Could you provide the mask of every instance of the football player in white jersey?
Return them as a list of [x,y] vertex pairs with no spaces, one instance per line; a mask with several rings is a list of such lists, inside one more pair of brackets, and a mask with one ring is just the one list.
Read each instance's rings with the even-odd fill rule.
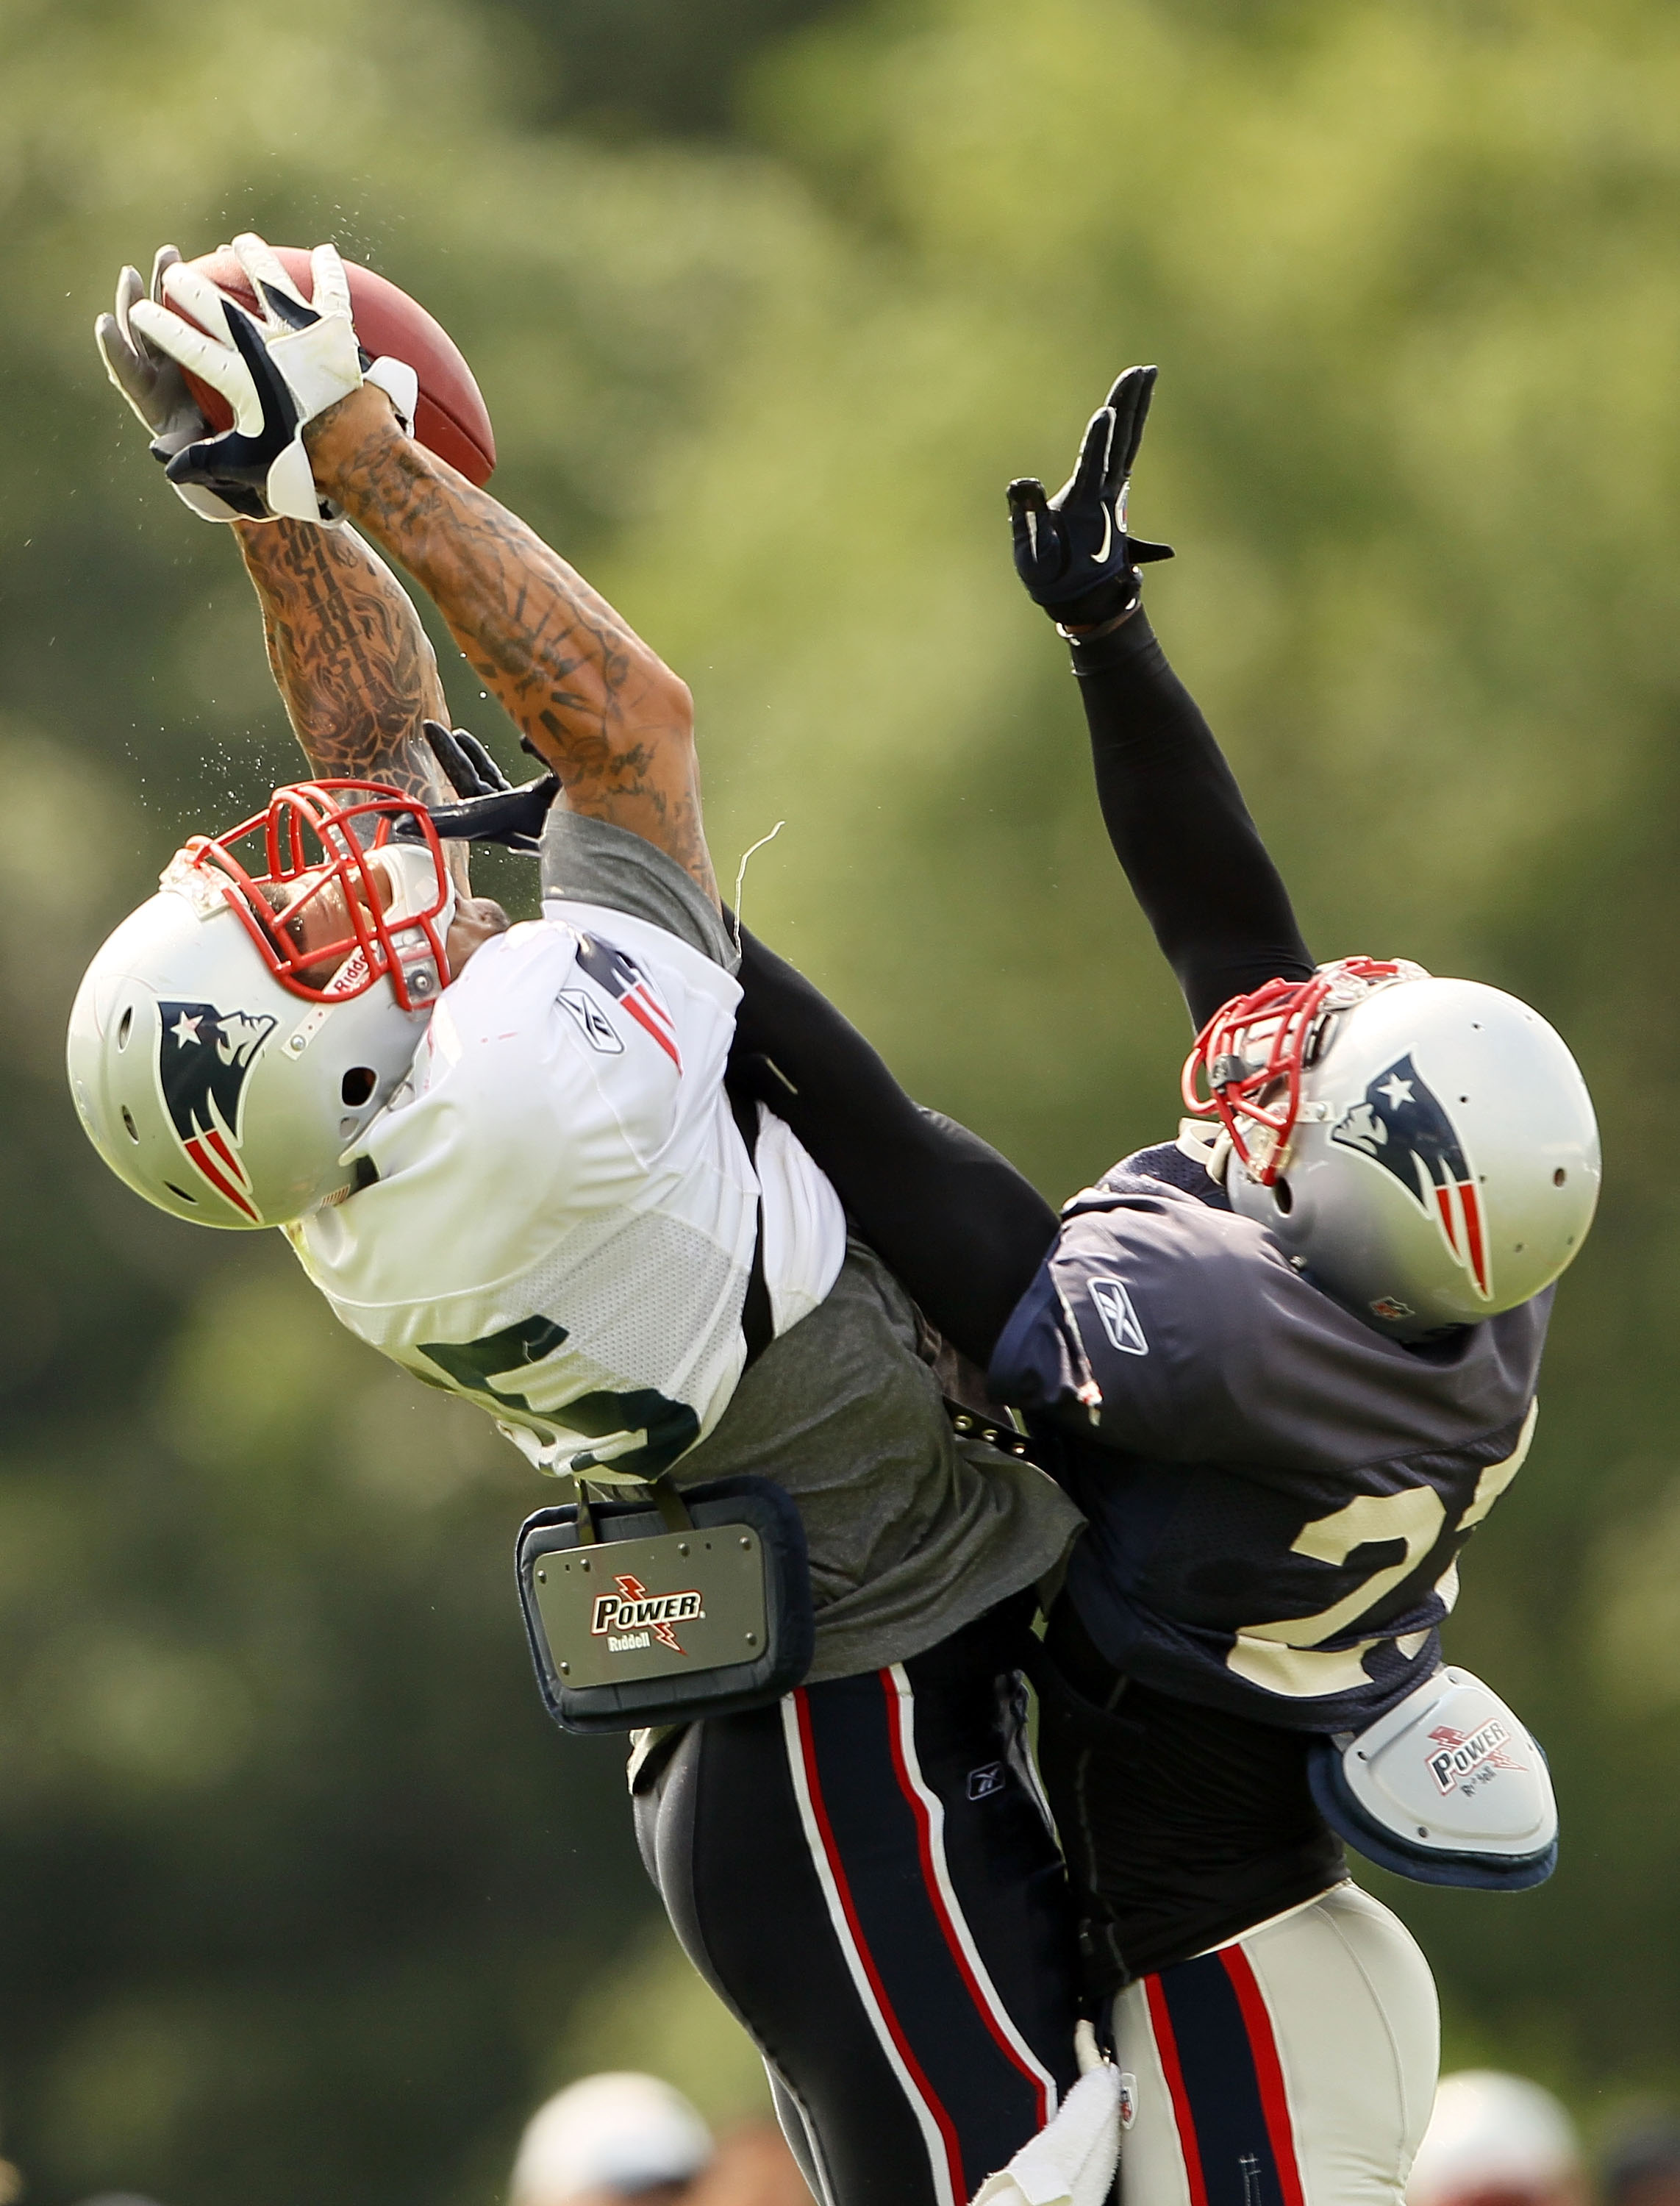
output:
[[[834,1189],[780,1120],[725,1094],[739,961],[706,850],[689,693],[614,611],[526,525],[414,441],[389,391],[405,395],[400,363],[363,367],[337,253],[318,250],[308,302],[260,239],[237,242],[263,313],[248,315],[164,249],[151,288],[128,270],[98,335],[108,367],[194,512],[228,527],[258,593],[271,666],[316,779],[282,791],[253,822],[192,841],[90,967],[72,1017],[69,1066],[79,1112],[104,1160],[140,1194],[181,1219],[230,1229],[279,1228],[345,1325],[420,1379],[480,1404],[540,1469],[592,1480],[760,1475],[795,1497],[808,1545],[817,1630],[807,1682],[775,1703],[692,1724],[640,1762],[642,1845],[680,1937],[756,2037],[813,2188],[834,2206],[958,2206],[1046,2121],[1074,2078],[1077,1973],[1063,1870],[1022,1750],[1016,1672],[1022,1613],[1078,1530],[1078,1511],[1042,1473],[950,1417],[914,1309],[870,1249],[851,1242]],[[511,927],[440,845],[426,804],[450,796],[421,729],[449,716],[424,630],[375,545],[415,575],[561,790],[542,838],[543,919]],[[179,370],[223,392],[236,426],[209,437]]]

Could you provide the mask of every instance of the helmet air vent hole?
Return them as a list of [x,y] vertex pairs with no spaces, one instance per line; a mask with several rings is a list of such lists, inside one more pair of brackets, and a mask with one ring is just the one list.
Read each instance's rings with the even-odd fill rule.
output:
[[196,1207],[198,1198],[176,1183],[166,1181],[164,1183],[170,1192],[188,1204]]
[[1567,1178],[1566,1169],[1560,1166],[1554,1171],[1552,1180],[1554,1186],[1561,1187],[1565,1184]]
[[116,1045],[119,1051],[126,1048],[131,1032],[134,1015],[133,1005],[124,1008],[117,1029]]
[[1293,1192],[1287,1179],[1281,1178],[1275,1182],[1272,1191],[1278,1208],[1283,1214],[1288,1215],[1293,1208]]
[[378,1082],[377,1075],[373,1069],[365,1066],[352,1067],[344,1073],[341,1085],[341,1098],[346,1106],[357,1108],[366,1103],[375,1092]]
[[140,1137],[133,1114],[126,1104],[121,1106],[121,1117],[126,1130],[130,1139],[135,1145],[139,1145]]

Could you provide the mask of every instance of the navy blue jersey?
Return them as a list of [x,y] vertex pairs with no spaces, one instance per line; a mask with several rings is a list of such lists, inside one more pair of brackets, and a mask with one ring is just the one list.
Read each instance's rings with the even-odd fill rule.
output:
[[1237,1216],[1201,1166],[1171,1144],[1129,1158],[1065,1207],[1056,1243],[1003,1333],[991,1367],[992,1389],[1055,1439],[1058,1473],[1090,1522],[1069,1566],[1068,1593],[1088,1635],[1109,1661],[1163,1690],[1301,1730],[1360,1728],[1393,1704],[1439,1663],[1438,1627],[1456,1598],[1457,1552],[1521,1465],[1534,1425],[1534,1388],[1552,1294],[1424,1344],[1407,1346],[1371,1331],[1296,1270],[1261,1225]]

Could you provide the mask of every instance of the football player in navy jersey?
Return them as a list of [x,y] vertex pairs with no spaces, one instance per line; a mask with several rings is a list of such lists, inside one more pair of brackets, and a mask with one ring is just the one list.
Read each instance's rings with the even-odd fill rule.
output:
[[1128,536],[1125,494],[1155,375],[1131,369],[1092,420],[1071,480],[1053,498],[1034,480],[1010,486],[1018,571],[1071,645],[1110,838],[1185,993],[1197,1030],[1179,1139],[1129,1157],[1054,1217],[960,1129],[911,1103],[867,1046],[796,974],[748,937],[736,1065],[761,1081],[930,1319],[1013,1405],[1090,1521],[1052,1607],[1039,1672],[1043,1770],[1080,1900],[1089,1988],[1109,1994],[1129,2108],[1122,2181],[1147,2206],[1397,2203],[1433,2093],[1437,2024],[1427,1967],[1396,1918],[1348,1881],[1341,1840],[1423,1880],[1521,1888],[1550,1872],[1557,1828],[1542,1758],[1518,1720],[1478,1679],[1442,1666],[1438,1627],[1457,1595],[1457,1552],[1522,1463],[1552,1287],[1591,1224],[1600,1170],[1591,1102],[1564,1045],[1534,1012],[1495,990],[1362,957],[1317,966],[1209,728],[1169,667],[1141,609],[1138,567],[1167,551]]

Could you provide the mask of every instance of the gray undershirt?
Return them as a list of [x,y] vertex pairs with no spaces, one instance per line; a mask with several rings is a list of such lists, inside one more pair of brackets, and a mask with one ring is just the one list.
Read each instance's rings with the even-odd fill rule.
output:
[[[777,1339],[742,1379],[718,1426],[675,1467],[678,1483],[744,1473],[769,1478],[797,1501],[809,1546],[818,1628],[812,1682],[884,1667],[928,1649],[1007,1597],[1048,1576],[1063,1559],[1083,1520],[1058,1487],[1032,1466],[953,1431],[913,1304],[872,1250],[854,1238],[832,1291],[818,1309]],[[673,860],[634,834],[597,820],[555,812],[542,839],[544,897],[614,908],[662,927],[733,973],[740,960],[725,921],[696,882]]]

